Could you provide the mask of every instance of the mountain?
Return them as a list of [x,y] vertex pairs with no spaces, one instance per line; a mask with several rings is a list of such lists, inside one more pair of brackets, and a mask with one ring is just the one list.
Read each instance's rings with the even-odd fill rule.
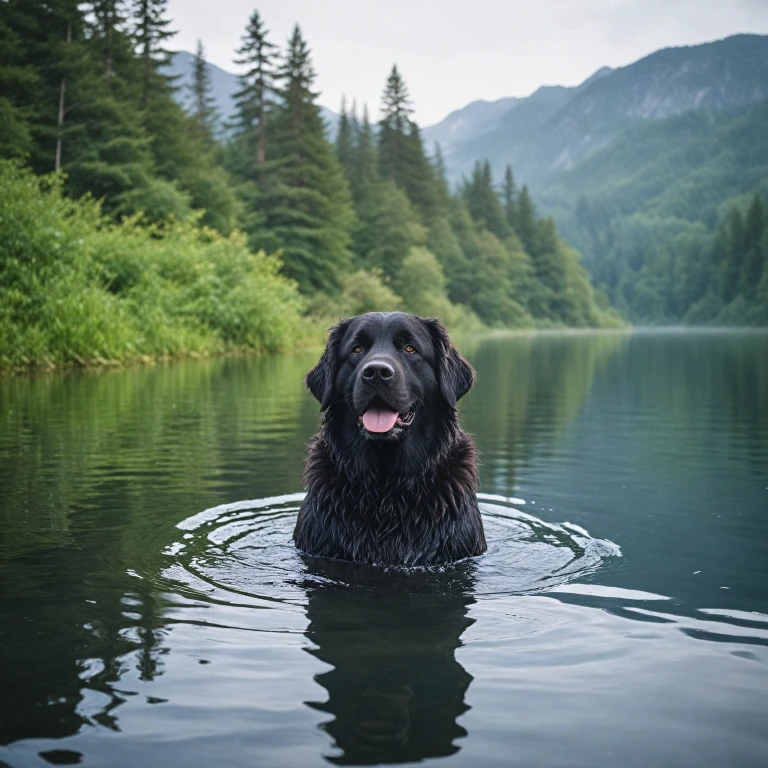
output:
[[763,323],[768,321],[768,216],[763,198],[768,197],[768,36],[737,35],[716,42],[661,50],[618,70],[603,69],[575,88],[548,86],[523,99],[505,99],[481,106],[474,102],[422,132],[426,140],[440,140],[449,179],[454,183],[469,175],[477,159],[488,158],[498,183],[507,163],[512,166],[517,183],[530,185],[544,214],[552,215],[562,236],[577,248],[594,282],[627,317],[639,324],[702,323],[716,324]]
[[[231,118],[234,113],[234,94],[240,89],[237,76],[228,72],[208,62],[207,69],[211,84],[211,94],[223,123]],[[175,78],[175,85],[179,88],[176,92],[176,98],[185,108],[189,108],[192,102],[192,96],[190,89],[193,79],[194,55],[186,51],[179,51],[172,54],[168,68],[168,74]]]
[[[234,96],[240,88],[237,75],[226,71],[208,61],[207,66],[210,77],[212,89],[212,95],[221,118],[220,123],[223,131],[227,122],[233,118],[235,110]],[[175,82],[178,88],[175,95],[177,101],[187,108],[190,106],[192,98],[189,88],[192,82],[193,75],[194,55],[186,51],[173,52],[167,71],[169,75],[176,78]],[[329,136],[334,136],[336,131],[339,119],[339,115],[327,108],[321,106],[321,113],[328,127]]]
[[451,113],[438,124],[423,129],[422,134],[426,146],[430,147],[434,144],[439,144],[443,152],[447,151],[476,135],[492,128],[504,114],[522,100],[518,98],[510,97],[494,101],[477,100]]
[[768,98],[768,36],[737,35],[718,41],[701,45],[660,50],[628,66],[612,70],[604,68],[576,88],[550,87],[541,88],[528,98],[516,100],[488,121],[478,120],[475,129],[460,131],[456,140],[451,140],[450,127],[464,110],[473,115],[472,105],[450,115],[440,123],[423,131],[426,140],[445,136],[444,159],[450,178],[455,181],[468,174],[478,157],[487,158],[498,176],[508,162],[515,169],[517,178],[540,190],[552,175],[572,168],[588,156],[604,147],[625,128],[640,121],[664,120],[696,108],[712,114],[725,110],[757,103]]
[[[437,124],[423,128],[422,134],[427,146],[439,143],[443,152],[449,154],[460,148],[464,142],[473,142],[477,137],[493,131],[499,127],[502,121],[513,108],[520,106],[524,107],[516,116],[519,122],[524,120],[523,115],[530,113],[534,122],[539,124],[559,106],[563,105],[577,89],[560,86],[542,86],[531,96],[526,98],[508,97],[493,101],[477,100],[451,113]],[[581,88],[611,72],[611,68],[606,66],[600,69],[578,87]]]

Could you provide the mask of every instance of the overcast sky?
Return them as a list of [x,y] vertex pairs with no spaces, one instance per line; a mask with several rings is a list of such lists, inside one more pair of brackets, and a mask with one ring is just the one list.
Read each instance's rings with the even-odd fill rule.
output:
[[373,118],[377,116],[381,91],[392,64],[396,61],[409,88],[417,122],[424,126],[437,122],[451,111],[477,99],[492,100],[507,96],[527,96],[542,84],[576,85],[604,65],[615,67],[628,64],[662,47],[696,44],[743,32],[768,34],[768,0],[170,0],[169,7],[177,32],[171,47],[193,52],[198,38],[203,40],[208,60],[228,71],[238,71],[232,60],[250,13],[257,7],[275,42],[283,46],[297,21],[312,50],[321,104],[338,111],[342,94],[369,104]]

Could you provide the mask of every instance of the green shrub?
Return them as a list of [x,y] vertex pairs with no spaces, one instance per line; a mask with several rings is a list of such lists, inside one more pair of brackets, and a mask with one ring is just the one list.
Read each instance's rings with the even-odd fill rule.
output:
[[149,225],[139,214],[116,224],[102,216],[99,205],[91,199],[69,200],[62,194],[60,178],[37,177],[17,163],[1,162],[0,167],[0,369],[58,365],[71,362],[92,364],[180,354],[202,354],[242,349],[277,350],[294,345],[310,332],[302,315],[302,302],[294,284],[279,274],[279,259],[249,251],[242,233],[223,236],[192,221],[169,220]]
[[368,312],[381,311],[393,311],[402,309],[402,299],[391,288],[379,269],[361,270],[341,277],[341,291],[335,295],[319,294],[312,301],[309,307],[310,315],[325,323],[343,317],[350,317]]
[[431,316],[438,317],[452,330],[459,330],[474,332],[482,330],[484,326],[480,320],[468,307],[451,302],[447,295],[446,282],[442,266],[432,252],[423,247],[412,247],[403,262],[397,283],[403,302],[403,308],[407,311],[424,317]]

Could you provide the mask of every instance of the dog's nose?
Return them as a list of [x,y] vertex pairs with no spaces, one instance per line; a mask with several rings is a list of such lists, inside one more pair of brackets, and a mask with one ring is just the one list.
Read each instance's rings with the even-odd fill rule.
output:
[[395,371],[391,365],[381,360],[375,360],[367,363],[362,370],[362,377],[367,381],[372,382],[379,378],[382,381],[389,381],[394,377]]

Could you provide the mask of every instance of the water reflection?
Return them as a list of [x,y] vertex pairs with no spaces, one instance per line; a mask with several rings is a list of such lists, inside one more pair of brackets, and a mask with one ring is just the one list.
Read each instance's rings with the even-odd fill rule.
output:
[[[314,679],[329,692],[325,702],[306,702],[312,707],[334,717],[323,725],[342,754],[328,758],[333,764],[354,765],[412,762],[454,754],[461,746],[455,742],[467,733],[456,720],[469,708],[464,699],[472,677],[454,657],[464,631],[475,622],[466,615],[473,602],[471,565],[440,574],[415,574],[378,573],[373,569],[357,569],[353,577],[356,587],[311,586],[307,592],[309,625],[305,634],[314,646],[308,652],[332,667]],[[328,563],[308,563],[316,572],[327,573]]]
[[[637,766],[656,748],[656,764],[691,764],[708,735],[697,723],[720,722],[723,764],[737,765],[736,752],[757,755],[765,744],[753,718],[765,699],[768,532],[768,334],[635,334],[490,338],[462,345],[479,373],[479,385],[462,403],[464,426],[478,438],[483,492],[525,498],[536,521],[487,506],[488,526],[496,543],[472,568],[404,580],[398,573],[339,572],[299,558],[289,541],[297,500],[287,495],[275,509],[233,508],[192,528],[176,527],[202,509],[299,491],[304,442],[317,428],[317,408],[301,381],[316,356],[199,361],[126,371],[0,380],[0,742],[0,764],[31,766],[82,758],[83,764],[285,764],[287,746],[301,751],[300,765],[399,763],[458,753],[458,764],[507,763],[511,725],[494,716],[512,706],[531,763],[563,765],[569,755],[592,754],[594,766],[608,764],[588,745],[609,742],[612,750],[632,740],[631,723],[661,729],[688,761],[667,759],[662,740],[638,750]],[[657,711],[656,679],[675,679],[665,712]],[[552,712],[564,723],[562,751],[551,746]],[[566,579],[571,586],[554,597],[529,597]]]
[[146,588],[135,589],[122,595],[105,584],[99,591],[99,599],[84,599],[81,591],[72,591],[72,582],[62,582],[62,589],[51,591],[42,599],[11,604],[13,610],[0,613],[0,644],[3,660],[0,670],[0,689],[3,693],[3,715],[0,719],[0,744],[8,744],[23,739],[59,739],[77,734],[85,726],[99,726],[119,732],[119,708],[129,697],[137,694],[128,680],[153,681],[163,673],[163,659],[168,652],[165,623],[166,599]]
[[481,477],[483,489],[509,495],[515,492],[520,471],[536,456],[551,456],[564,432],[577,416],[592,386],[594,378],[627,343],[629,337],[624,333],[597,334],[497,336],[477,340],[468,346],[467,352],[478,374],[478,386],[462,403],[463,427],[477,437],[482,456]]

